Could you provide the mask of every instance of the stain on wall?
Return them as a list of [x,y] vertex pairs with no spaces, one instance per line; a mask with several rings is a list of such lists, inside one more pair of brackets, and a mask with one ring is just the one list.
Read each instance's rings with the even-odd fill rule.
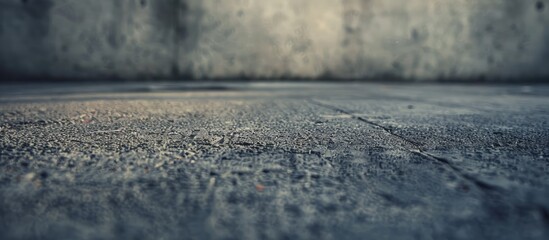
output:
[[269,1],[233,0],[0,0],[0,71],[9,78],[94,79],[102,78],[125,79],[150,79],[285,78],[379,79],[394,78],[409,80],[436,80],[447,79],[476,80],[480,79],[499,80],[542,79],[549,76],[549,13],[546,0],[479,1],[459,0],[276,0]]

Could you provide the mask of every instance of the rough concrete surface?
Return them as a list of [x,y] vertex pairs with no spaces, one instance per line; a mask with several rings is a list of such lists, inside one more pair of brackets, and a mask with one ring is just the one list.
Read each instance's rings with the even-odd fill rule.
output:
[[267,1],[239,0],[0,0],[0,72],[14,77],[79,79],[112,78],[130,79],[171,78],[277,78],[284,77],[307,78],[329,77],[334,78],[376,78],[389,76],[409,80],[469,79],[512,80],[549,77],[549,19],[548,0],[350,0],[271,0]]
[[0,90],[0,239],[549,239],[549,86],[428,85],[260,83],[212,85],[204,84],[157,84],[88,86],[46,85],[3,85]]

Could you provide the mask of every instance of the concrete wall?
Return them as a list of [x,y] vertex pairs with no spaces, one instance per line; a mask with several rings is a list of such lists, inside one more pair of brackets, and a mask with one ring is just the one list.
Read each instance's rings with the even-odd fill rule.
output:
[[143,79],[216,78],[242,77],[259,78],[303,77],[366,78],[394,77],[417,80],[460,79],[466,80],[484,78],[495,80],[540,78],[549,76],[549,8],[549,0],[351,0],[55,0],[0,0],[0,69],[5,76],[22,77],[91,79],[98,78]]

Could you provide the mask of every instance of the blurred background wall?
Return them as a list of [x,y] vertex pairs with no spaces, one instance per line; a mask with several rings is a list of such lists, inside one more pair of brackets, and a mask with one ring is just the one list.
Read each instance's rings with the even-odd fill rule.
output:
[[0,70],[4,79],[76,79],[86,80],[103,78],[128,80],[151,79],[274,78],[387,79],[422,80],[473,80],[486,79],[496,81],[549,78],[549,0],[271,0],[0,0]]

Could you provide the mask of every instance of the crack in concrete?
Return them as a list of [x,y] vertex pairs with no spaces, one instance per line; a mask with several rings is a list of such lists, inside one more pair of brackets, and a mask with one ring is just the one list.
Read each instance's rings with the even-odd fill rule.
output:
[[452,170],[452,171],[460,176],[464,179],[472,183],[480,189],[487,191],[498,191],[502,190],[500,187],[487,183],[476,178],[470,175],[465,173],[459,168],[452,164],[448,159],[440,157],[437,156],[432,154],[425,151],[420,150],[415,152],[415,151],[408,149],[411,152],[421,156],[438,162],[441,163]]
[[402,140],[411,144],[415,147],[420,151],[422,151],[420,146],[418,145],[421,145],[417,143],[404,137],[394,133],[391,129],[387,127],[371,121],[361,116],[358,116],[350,111],[337,107],[323,103],[317,100],[312,99],[311,102],[316,105],[326,108],[330,109],[337,112],[351,116],[351,118],[374,126],[378,128],[380,128],[386,132]]
[[351,111],[342,108],[327,104],[315,99],[310,99],[310,102],[315,105],[322,107],[344,114],[350,115],[354,119],[365,123],[381,129],[392,136],[393,136],[414,146],[416,149],[404,148],[409,152],[439,163],[465,180],[473,184],[478,188],[484,191],[489,191],[491,192],[504,190],[499,187],[485,182],[478,179],[464,172],[458,167],[451,163],[451,160],[441,157],[435,155],[428,152],[420,147],[420,144],[395,133],[389,128],[380,124],[371,121],[361,116],[358,116]]

